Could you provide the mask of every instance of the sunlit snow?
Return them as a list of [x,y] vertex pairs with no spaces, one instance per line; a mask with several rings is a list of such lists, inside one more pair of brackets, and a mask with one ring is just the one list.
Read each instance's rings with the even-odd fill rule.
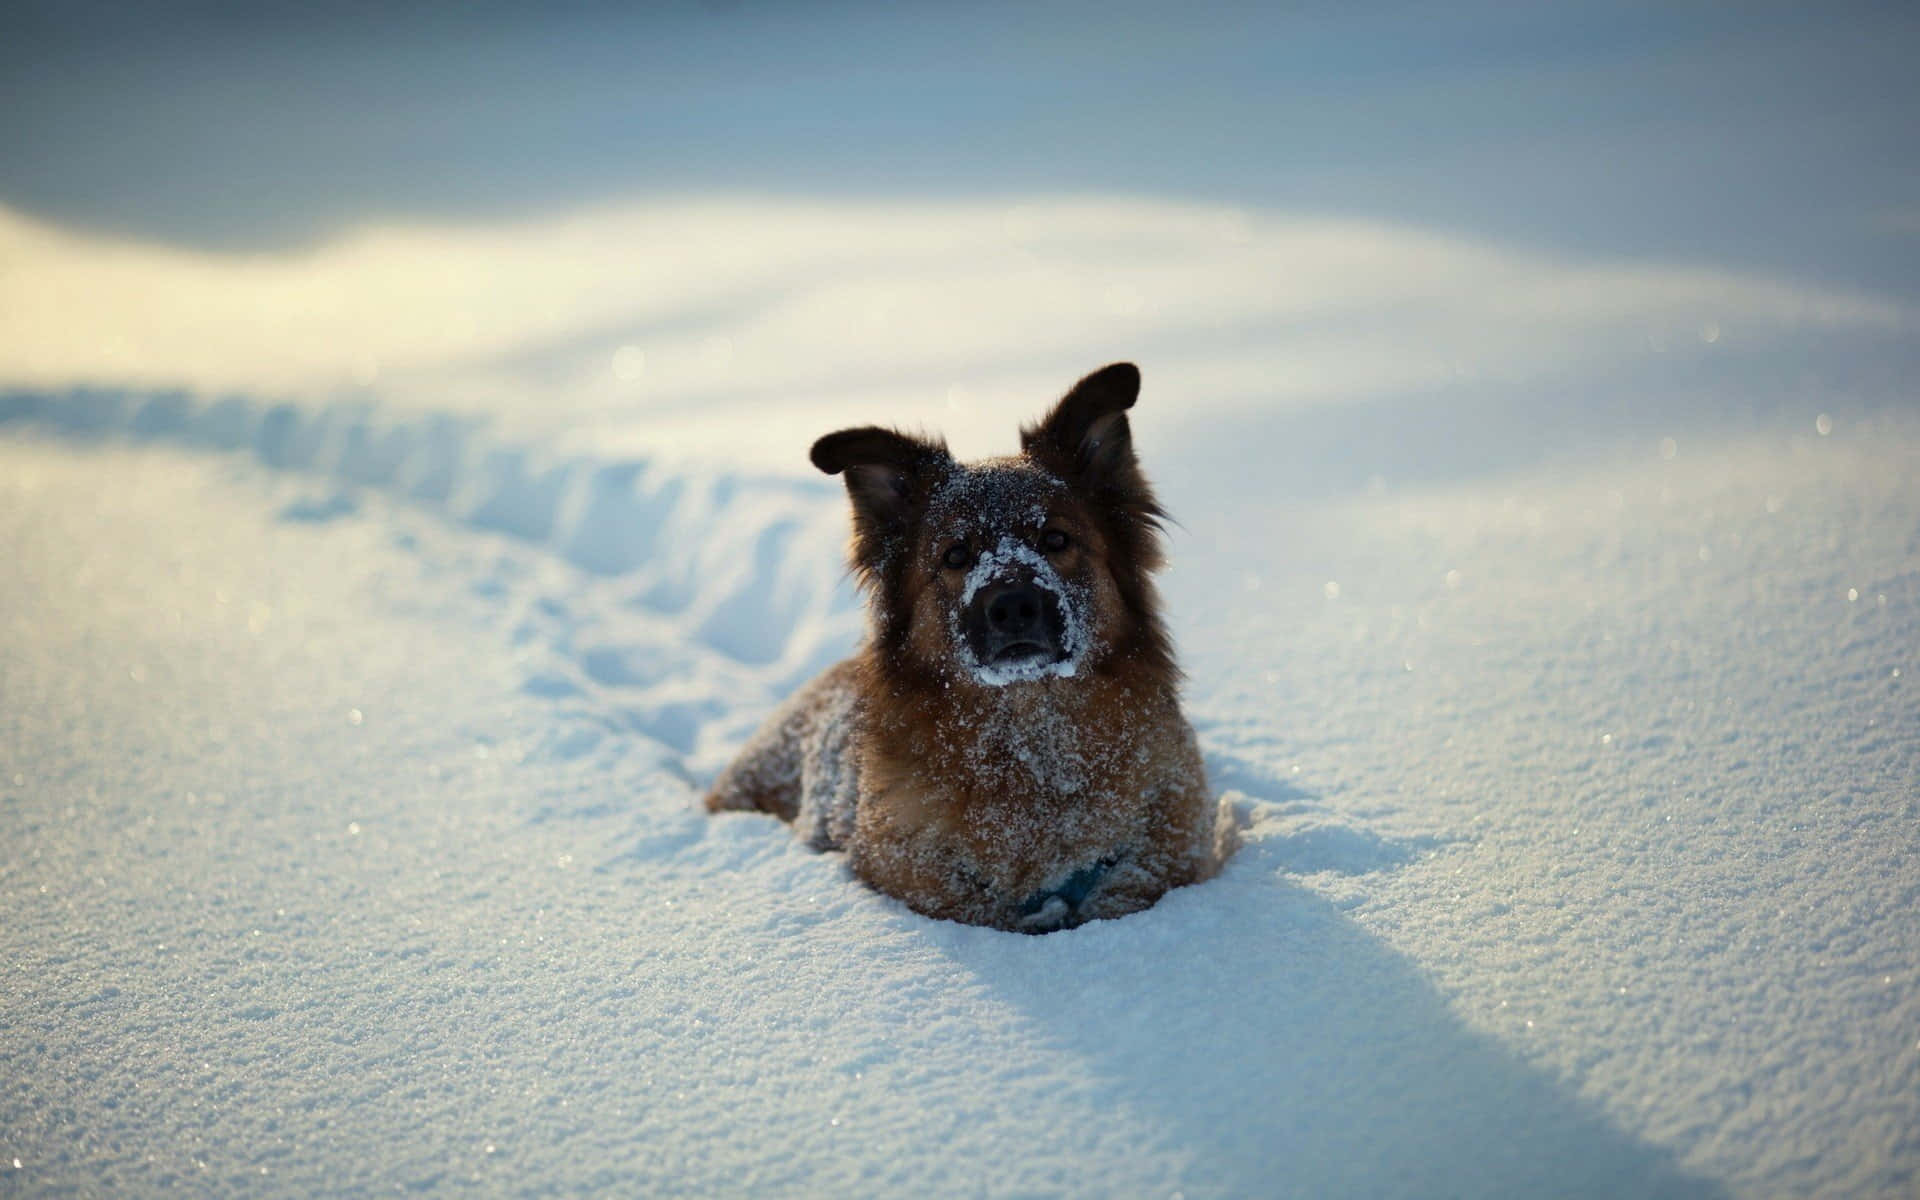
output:
[[[1208,20],[1132,4],[1044,6],[988,23],[962,7],[648,6],[530,16],[425,3],[389,28],[330,7],[268,4],[230,28],[186,12],[31,6],[0,46],[0,659],[0,1162],[21,1194],[1003,1195],[1885,1197],[1920,1188],[1920,704],[1920,428],[1909,138],[1916,23],[1899,11],[1452,5],[1444,14],[1270,6]],[[1035,938],[923,919],[849,876],[827,804],[800,823],[699,811],[698,796],[771,711],[857,644],[867,622],[846,570],[847,497],[805,457],[817,435],[867,422],[948,435],[959,458],[1005,453],[1073,378],[1121,358],[1144,369],[1133,439],[1171,521],[1161,588],[1208,777],[1239,825],[1241,847],[1219,876],[1128,917]]]

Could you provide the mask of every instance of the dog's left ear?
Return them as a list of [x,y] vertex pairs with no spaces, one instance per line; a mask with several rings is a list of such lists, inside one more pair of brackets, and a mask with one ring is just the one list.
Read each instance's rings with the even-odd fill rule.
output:
[[1145,491],[1145,482],[1138,469],[1126,412],[1138,398],[1141,379],[1137,366],[1123,362],[1109,365],[1081,379],[1040,423],[1021,428],[1022,449],[1071,481],[1094,490]]
[[1103,367],[1080,380],[1039,424],[1021,428],[1021,447],[1035,464],[1054,474],[1088,502],[1109,543],[1108,562],[1123,605],[1134,617],[1129,654],[1174,673],[1172,656],[1149,577],[1164,562],[1159,535],[1165,515],[1139,467],[1133,448],[1127,413],[1138,397],[1141,379],[1137,366],[1122,362]]

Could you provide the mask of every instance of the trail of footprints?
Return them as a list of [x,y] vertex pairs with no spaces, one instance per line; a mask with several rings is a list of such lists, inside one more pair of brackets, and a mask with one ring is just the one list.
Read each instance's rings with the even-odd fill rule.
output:
[[533,753],[565,757],[614,752],[635,734],[660,744],[670,765],[689,774],[707,771],[778,696],[849,648],[860,626],[857,604],[841,568],[843,525],[837,490],[823,482],[749,478],[633,460],[559,454],[493,437],[479,420],[446,414],[393,414],[364,401],[311,407],[231,396],[206,399],[180,391],[0,391],[0,423],[27,423],[73,439],[121,437],[250,455],[269,468],[327,480],[329,489],[281,508],[283,521],[315,524],[356,513],[360,492],[376,491],[535,549],[534,556],[478,550],[459,570],[476,596],[499,603],[526,671],[525,692],[554,703],[564,719]]

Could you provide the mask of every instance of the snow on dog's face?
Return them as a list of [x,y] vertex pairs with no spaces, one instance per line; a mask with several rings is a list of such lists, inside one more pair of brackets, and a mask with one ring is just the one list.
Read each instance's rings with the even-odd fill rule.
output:
[[915,542],[924,569],[909,572],[910,650],[917,661],[959,669],[975,682],[992,687],[1077,674],[1088,657],[1094,630],[1110,623],[1101,618],[1114,608],[1109,574],[1089,549],[1098,543],[1090,521],[1063,484],[1017,459],[956,470],[935,491]]
[[854,517],[853,565],[870,598],[880,659],[896,675],[992,688],[1074,678],[1124,660],[1171,671],[1171,660],[1149,577],[1160,562],[1157,505],[1134,457],[1126,411],[1138,396],[1139,374],[1130,364],[1114,364],[1083,379],[1040,423],[1021,430],[1022,453],[969,465],[956,463],[940,441],[876,427],[850,428],[819,439],[811,458],[824,472],[845,474]]

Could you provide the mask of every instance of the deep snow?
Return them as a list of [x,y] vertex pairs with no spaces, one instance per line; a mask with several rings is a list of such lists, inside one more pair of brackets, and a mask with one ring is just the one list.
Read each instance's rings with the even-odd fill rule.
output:
[[[1207,448],[1219,422],[1170,423],[1139,447],[1180,521],[1165,582],[1212,782],[1239,795],[1247,844],[1222,875],[1136,916],[1036,939],[928,921],[865,889],[770,819],[696,813],[697,790],[779,698],[850,645],[860,620],[840,571],[843,502],[828,482],[550,452],[428,413],[42,389],[0,399],[0,781],[6,960],[0,1050],[14,1084],[0,1103],[0,1179],[28,1191],[311,1193],[481,1183],[505,1191],[1283,1195],[1903,1195],[1920,1179],[1919,714],[1909,692],[1920,638],[1920,422],[1899,402],[1675,419],[1666,437],[1581,438],[1544,460],[1483,414],[1461,413],[1433,478],[1348,491],[1313,480],[1310,417],[1267,446],[1268,475],[1223,468],[1258,448]],[[1489,469],[1476,457],[1504,439],[1512,463]]]
[[[0,1192],[43,1195],[435,1193],[1911,1197],[1920,1193],[1920,665],[1920,237],[1912,163],[1920,10],[1898,5],[1037,5],[995,14],[924,4],[679,5],[22,3],[0,13]],[[943,432],[963,457],[999,453],[1074,377],[1119,358],[1146,369],[1133,430],[1174,526],[1164,587],[1207,768],[1247,825],[1224,875],[1130,918],[1034,939],[918,919],[767,818],[698,814],[694,797],[765,715],[857,638],[861,619],[841,572],[845,500],[803,457],[821,432],[874,421]]]

